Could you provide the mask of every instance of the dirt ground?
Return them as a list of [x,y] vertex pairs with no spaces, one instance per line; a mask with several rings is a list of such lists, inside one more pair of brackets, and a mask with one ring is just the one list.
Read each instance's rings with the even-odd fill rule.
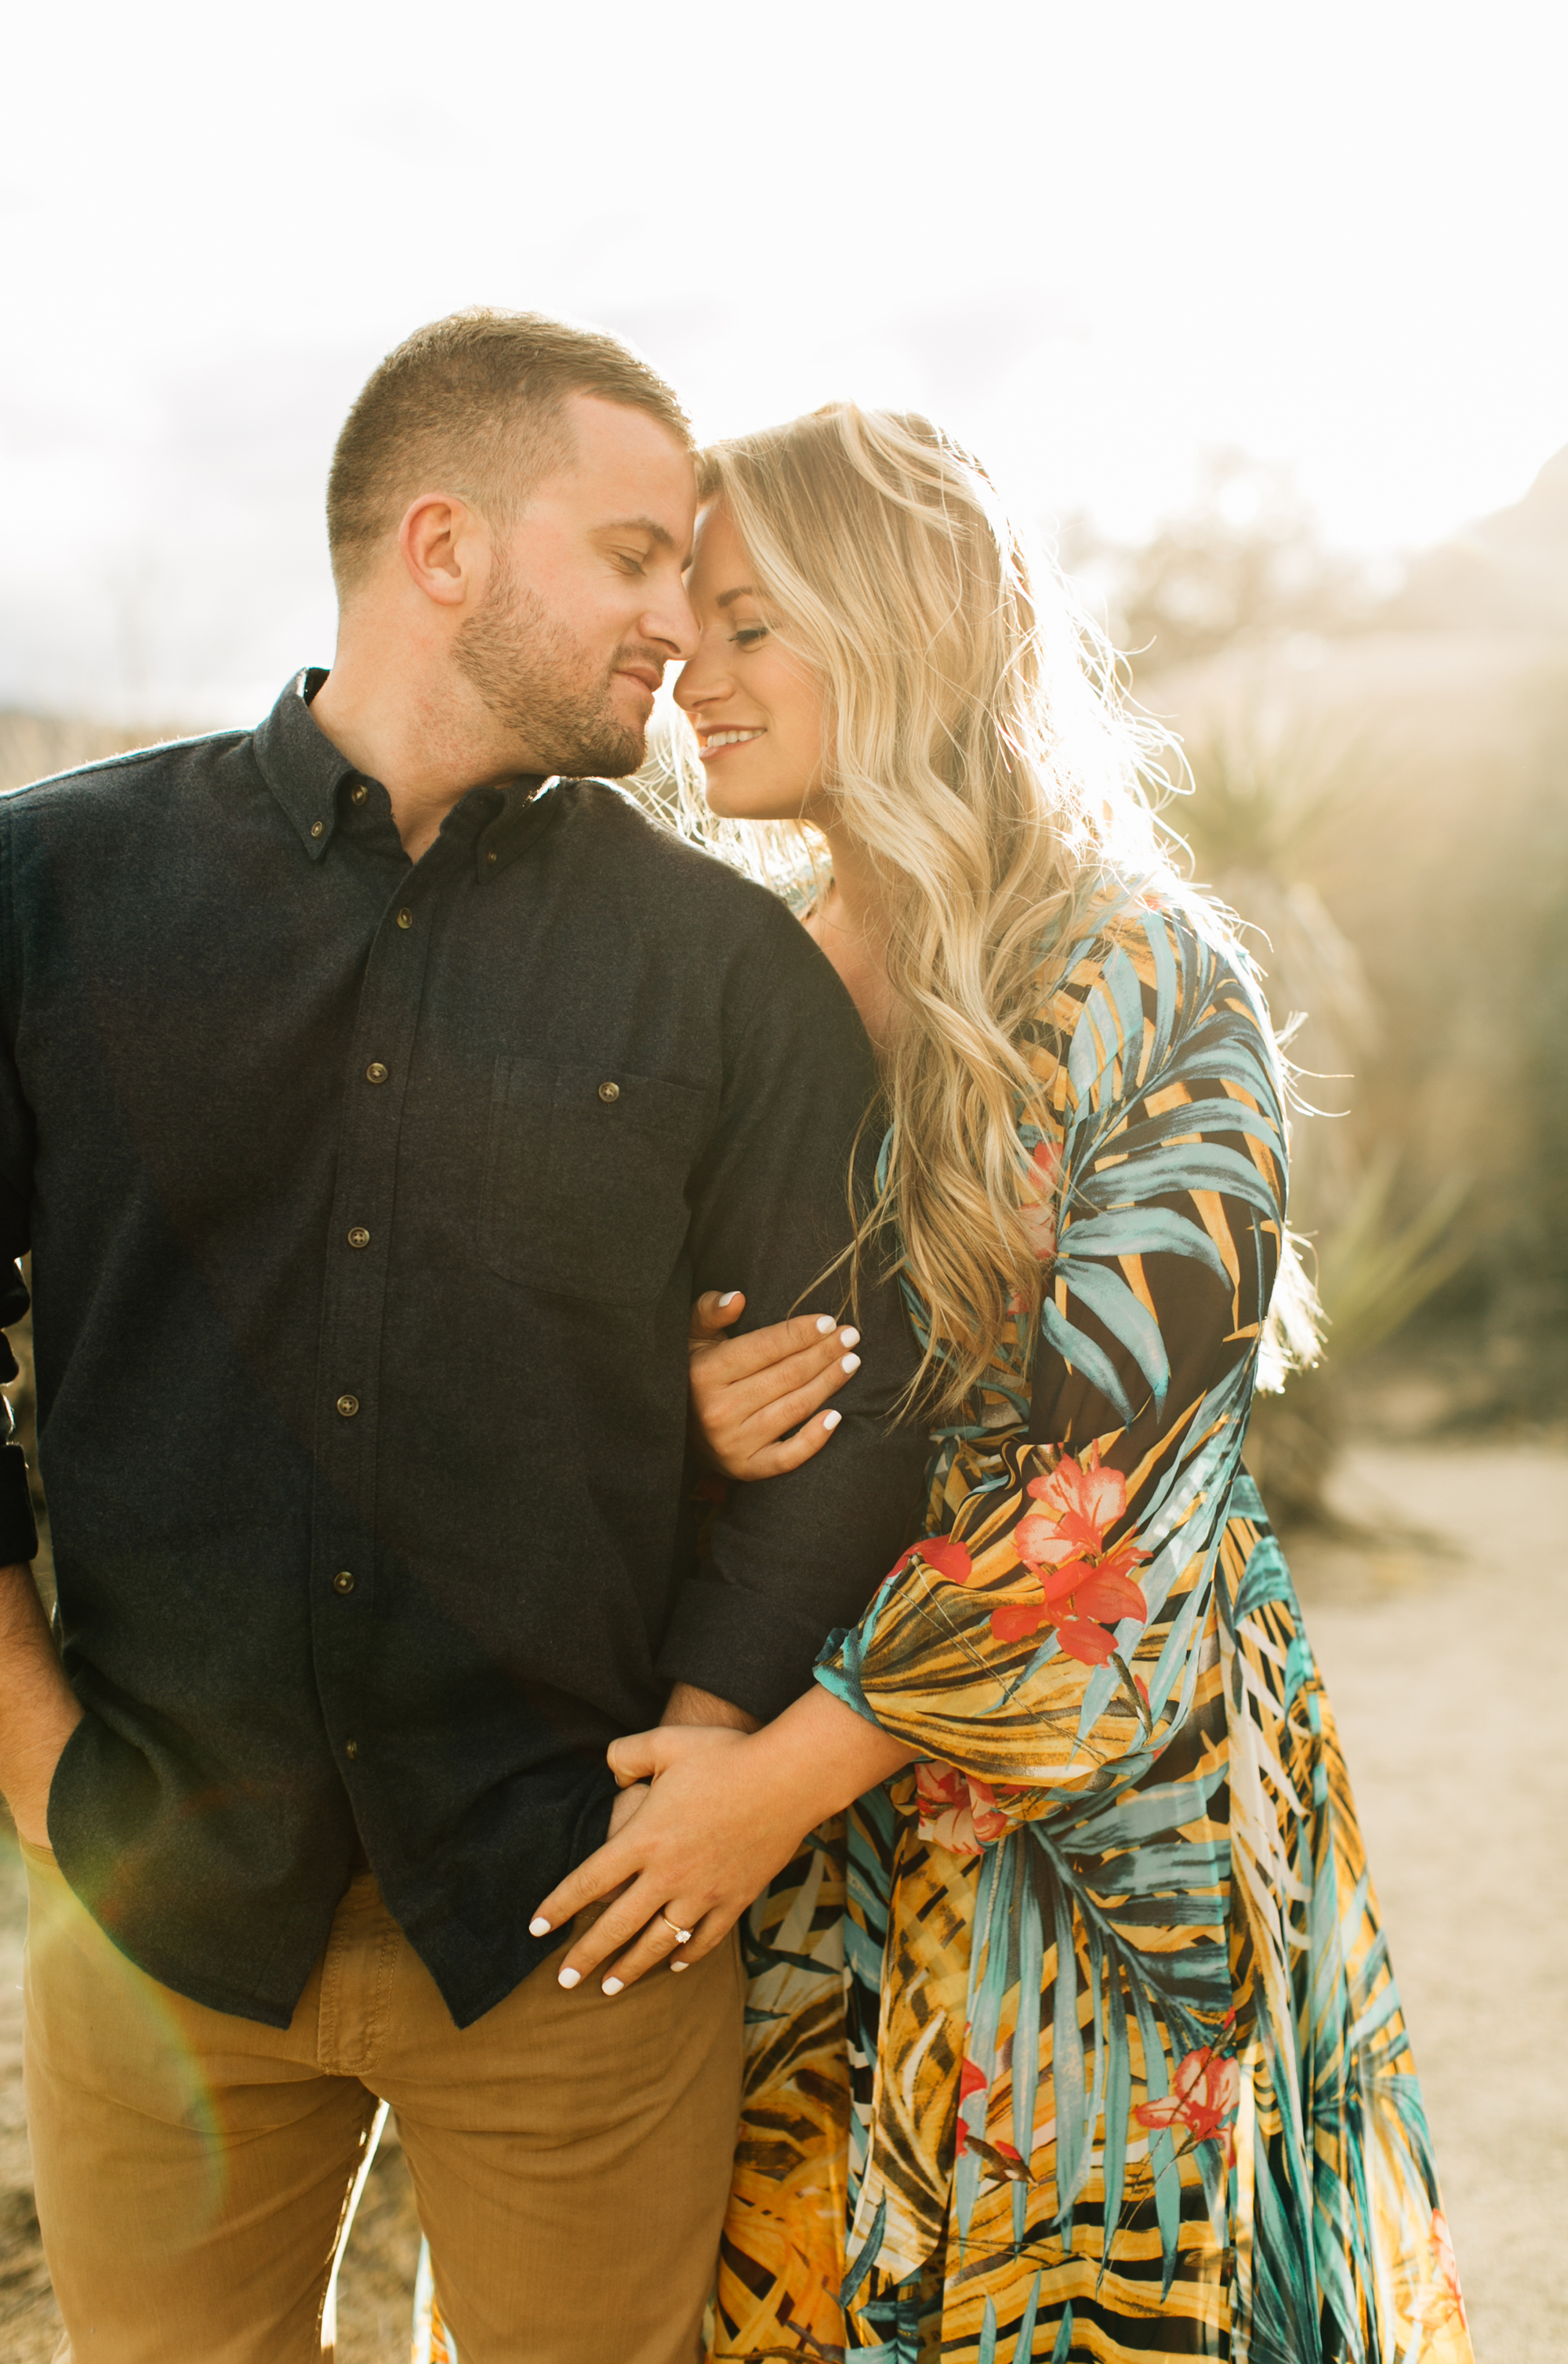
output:
[[[1350,1453],[1337,1478],[1338,1507],[1373,1538],[1297,1540],[1292,1553],[1314,1640],[1336,1704],[1420,2068],[1460,2269],[1466,2287],[1478,2364],[1562,2364],[1564,2344],[1556,2284],[1568,2254],[1568,2048],[1556,2043],[1556,2013],[1566,2001],[1560,1939],[1568,1913],[1568,1452],[1531,1445],[1379,1446]],[[20,1965],[24,1914],[19,1863],[8,1847],[0,1852],[0,2364],[47,2364],[59,2333],[33,2212],[20,2089]],[[339,2313],[340,2364],[405,2364],[417,2235],[406,2170],[394,2141],[377,2158],[344,2263]]]

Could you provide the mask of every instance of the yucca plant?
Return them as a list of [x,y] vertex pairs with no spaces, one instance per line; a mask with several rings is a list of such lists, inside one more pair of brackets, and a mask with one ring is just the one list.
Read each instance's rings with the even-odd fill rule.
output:
[[1327,1501],[1328,1482],[1344,1439],[1348,1410],[1346,1378],[1356,1364],[1401,1329],[1463,1265],[1471,1250],[1455,1221],[1470,1188],[1468,1177],[1456,1174],[1407,1219],[1396,1212],[1395,1191],[1400,1159],[1396,1144],[1383,1143],[1367,1163],[1348,1211],[1319,1241],[1315,1260],[1327,1334],[1323,1355],[1314,1366],[1293,1373],[1282,1393],[1255,1399],[1246,1457],[1277,1524],[1338,1528],[1341,1523]]
[[1354,1079],[1379,1040],[1380,1014],[1358,957],[1307,874],[1327,868],[1368,784],[1373,752],[1362,742],[1332,742],[1295,729],[1287,740],[1248,716],[1217,720],[1189,743],[1190,794],[1166,814],[1189,845],[1195,873],[1237,913],[1261,969],[1272,1016],[1295,1069],[1291,1222],[1306,1244],[1326,1317],[1326,1344],[1318,1364],[1292,1376],[1281,1395],[1258,1399],[1249,1438],[1249,1464],[1279,1522],[1336,1524],[1325,1493],[1345,1423],[1347,1375],[1373,1348],[1390,1337],[1458,1270],[1468,1251],[1454,1224],[1469,1182],[1456,1173],[1409,1212],[1399,1204],[1405,1143],[1384,1131],[1363,1150],[1366,1125],[1351,1121]]

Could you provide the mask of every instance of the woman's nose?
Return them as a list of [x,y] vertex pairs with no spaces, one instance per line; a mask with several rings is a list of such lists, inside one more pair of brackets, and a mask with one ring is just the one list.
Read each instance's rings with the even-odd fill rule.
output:
[[730,694],[731,684],[717,668],[706,663],[700,653],[684,664],[674,683],[673,696],[677,705],[688,715],[700,708],[720,702]]

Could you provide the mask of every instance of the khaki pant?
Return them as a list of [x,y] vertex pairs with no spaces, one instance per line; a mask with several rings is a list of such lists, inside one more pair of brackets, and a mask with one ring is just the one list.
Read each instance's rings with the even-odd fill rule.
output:
[[26,1979],[26,2080],[41,2237],[76,2364],[320,2364],[320,2316],[341,2216],[378,2096],[393,2104],[431,2253],[438,2298],[464,2364],[693,2364],[730,2179],[740,2093],[742,1986],[734,1940],[680,1978],[657,1970],[611,2001],[593,1979],[568,1994],[545,1964],[481,2021],[460,2033],[368,1873],[353,1879],[288,2030],[275,2030],[191,2002],[134,1968],[101,1933],[45,1851],[27,1848],[30,1906]]

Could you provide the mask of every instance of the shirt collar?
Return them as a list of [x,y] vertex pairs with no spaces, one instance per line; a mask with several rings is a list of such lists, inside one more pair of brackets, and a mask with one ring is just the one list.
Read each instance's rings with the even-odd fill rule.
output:
[[[339,823],[341,793],[362,776],[320,730],[310,711],[310,702],[328,675],[327,668],[306,667],[294,676],[255,733],[252,745],[263,777],[314,862],[324,855]],[[493,877],[511,863],[530,833],[536,798],[544,781],[540,776],[523,776],[500,787],[469,792],[442,824],[444,836],[472,837],[479,878]]]
[[326,668],[307,667],[293,677],[253,737],[256,759],[270,789],[288,817],[313,861],[321,858],[330,842],[339,817],[339,790],[357,775],[354,767],[327,738],[310,714],[309,702],[327,678]]

